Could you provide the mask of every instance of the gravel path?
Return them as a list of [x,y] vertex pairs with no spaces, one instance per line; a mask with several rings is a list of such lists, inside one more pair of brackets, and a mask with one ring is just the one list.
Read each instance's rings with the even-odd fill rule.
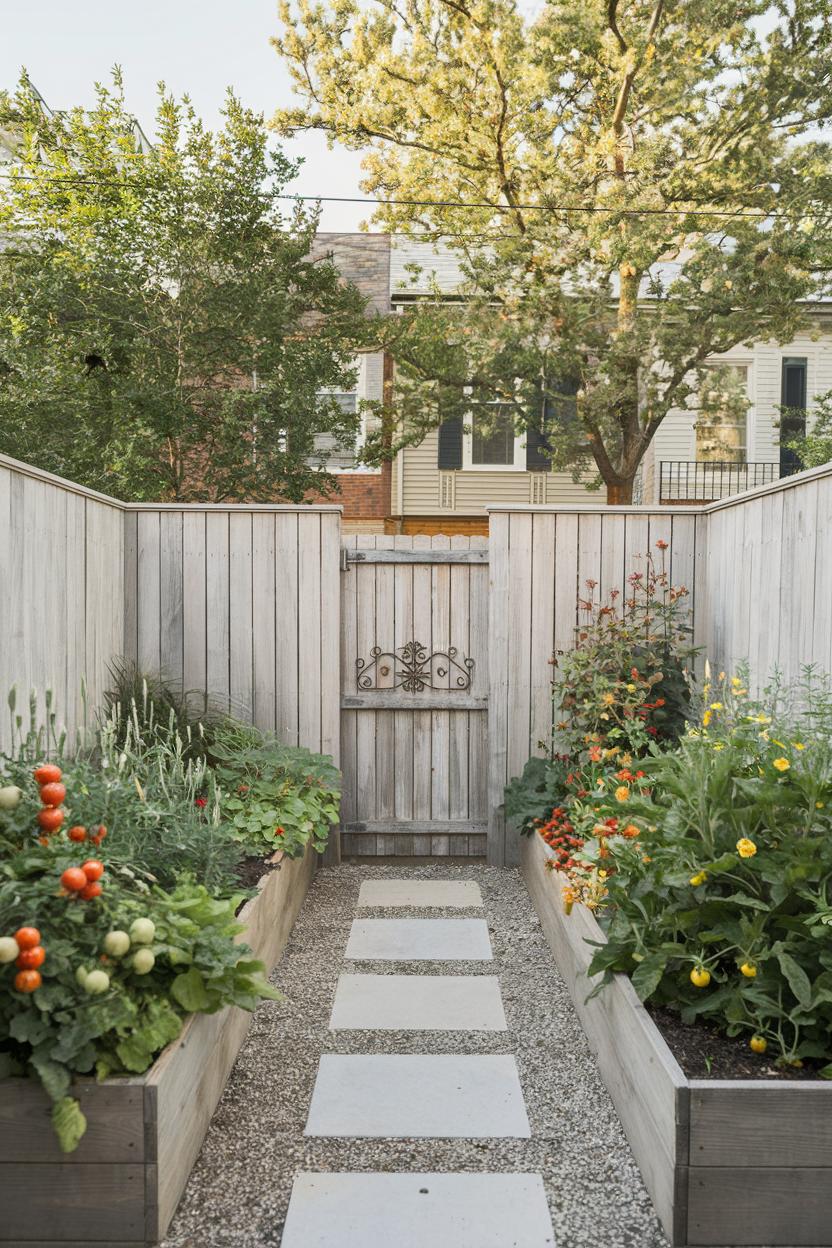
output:
[[[286,995],[286,1002],[261,1004],[214,1118],[164,1248],[256,1248],[279,1245],[293,1180],[297,1171],[536,1171],[544,1176],[558,1248],[667,1248],[640,1175],[547,946],[519,871],[436,862],[424,866],[350,865],[319,870],[273,981]],[[306,1139],[303,1132],[321,1053],[453,1053],[513,1053],[516,1057],[532,1130],[531,1140],[442,1140]],[[407,909],[360,911],[361,917],[487,917],[495,961],[439,963],[347,962],[343,956],[362,879],[405,878],[472,879],[480,883],[485,909],[447,911]],[[328,1023],[339,973],[425,974],[499,975],[509,1031],[505,1032],[329,1032]]]

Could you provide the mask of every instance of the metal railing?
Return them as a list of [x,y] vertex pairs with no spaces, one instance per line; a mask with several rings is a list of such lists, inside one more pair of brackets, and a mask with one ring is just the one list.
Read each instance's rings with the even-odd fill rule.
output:
[[660,461],[659,500],[661,504],[682,503],[707,503],[757,487],[772,483],[781,477],[780,463],[716,461]]

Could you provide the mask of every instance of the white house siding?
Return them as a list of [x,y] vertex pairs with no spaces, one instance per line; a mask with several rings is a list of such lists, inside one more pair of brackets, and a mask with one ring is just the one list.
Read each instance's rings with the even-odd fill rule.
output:
[[[400,455],[402,463],[393,465],[392,509],[393,515],[412,516],[444,515],[484,516],[489,504],[528,504],[531,500],[530,490],[532,474],[526,471],[480,471],[464,469],[454,472],[454,509],[441,508],[439,504],[441,472],[437,465],[438,432],[430,431],[419,446],[406,448]],[[602,501],[602,496],[574,483],[568,473],[547,473],[545,503],[558,504]],[[399,479],[402,483],[400,504]]]
[[[780,452],[780,417],[782,361],[784,357],[803,357],[807,359],[807,395],[809,411],[808,423],[811,428],[811,411],[815,397],[832,389],[832,322],[827,316],[817,319],[814,329],[805,331],[786,344],[764,341],[734,349],[718,358],[720,362],[749,365],[749,408],[746,462],[779,464]],[[664,461],[696,461],[695,412],[675,410],[670,412],[661,425],[645,457],[643,469],[644,502],[657,502],[660,463]]]

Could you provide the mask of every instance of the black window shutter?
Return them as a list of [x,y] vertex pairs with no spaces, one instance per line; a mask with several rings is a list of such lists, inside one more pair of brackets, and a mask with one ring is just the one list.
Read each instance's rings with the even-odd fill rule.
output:
[[807,375],[807,359],[800,357],[784,357],[782,361],[781,376],[781,406],[788,410],[782,413],[780,427],[780,476],[787,476],[799,471],[802,466],[801,460],[794,450],[783,444],[804,438],[806,429]]
[[531,472],[549,472],[551,461],[549,453],[548,439],[543,431],[530,426],[526,432],[526,469]]
[[528,426],[526,437],[526,469],[533,472],[551,470],[551,456],[550,435],[556,424],[574,420],[575,414],[575,399],[580,383],[575,379],[562,378],[552,381],[551,388],[558,393],[545,395],[540,427]]
[[445,420],[439,427],[438,436],[438,468],[445,470],[457,470],[462,468],[463,426],[463,421],[460,417]]

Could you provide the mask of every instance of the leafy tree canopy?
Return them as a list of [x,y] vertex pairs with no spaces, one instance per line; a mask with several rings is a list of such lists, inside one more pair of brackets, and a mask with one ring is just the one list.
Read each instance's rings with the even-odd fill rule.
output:
[[365,190],[387,200],[375,216],[388,229],[449,242],[464,263],[464,302],[428,298],[386,328],[387,341],[398,362],[401,440],[417,441],[443,418],[468,411],[477,399],[507,403],[521,429],[545,420],[554,465],[596,469],[612,502],[629,501],[635,472],[661,422],[672,408],[696,407],[705,359],[758,337],[788,342],[798,328],[829,267],[832,165],[823,130],[832,113],[832,6],[825,0],[548,0],[531,17],[511,0],[284,0],[276,47],[290,67],[301,103],[274,120],[282,134],[312,128],[365,153]]
[[15,154],[0,180],[0,450],[95,488],[132,500],[298,500],[333,480],[309,462],[319,433],[347,444],[354,438],[357,417],[320,392],[352,388],[355,351],[365,332],[364,301],[356,290],[343,284],[330,261],[309,259],[317,218],[299,207],[282,216],[275,199],[296,173],[296,164],[268,148],[265,121],[228,92],[221,131],[207,132],[186,98],[178,103],[160,85],[156,141],[148,145],[127,110],[119,72],[110,86],[98,86],[95,108],[50,115],[25,78],[14,97],[0,97],[0,132]]

